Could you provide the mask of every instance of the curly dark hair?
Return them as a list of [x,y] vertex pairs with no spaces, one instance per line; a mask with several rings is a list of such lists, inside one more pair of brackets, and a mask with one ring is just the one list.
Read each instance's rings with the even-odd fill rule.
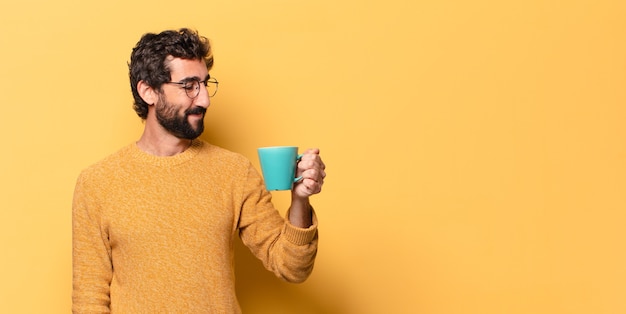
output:
[[158,34],[152,33],[145,33],[140,40],[132,50],[130,61],[128,64],[129,68],[130,83],[134,100],[134,109],[139,117],[146,120],[149,106],[140,96],[137,89],[138,82],[143,81],[156,90],[161,91],[161,86],[172,79],[167,58],[169,56],[185,59],[194,60],[204,60],[209,71],[213,65],[213,57],[210,45],[208,39],[199,35],[197,32],[186,28],[182,28],[178,30],[167,30]]

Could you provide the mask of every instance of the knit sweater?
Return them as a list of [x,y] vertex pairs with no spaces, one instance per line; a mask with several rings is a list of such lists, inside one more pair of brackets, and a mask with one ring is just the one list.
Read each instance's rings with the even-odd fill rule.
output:
[[289,282],[303,282],[312,271],[317,248],[317,220],[314,215],[314,225],[306,229],[294,227],[272,206],[270,193],[265,189],[261,176],[245,157],[199,140],[194,140],[190,148],[175,156],[159,157],[143,152],[133,143],[82,171],[77,181],[73,203],[73,313],[241,313],[235,294],[234,253],[234,239],[238,234],[243,242],[267,269]]

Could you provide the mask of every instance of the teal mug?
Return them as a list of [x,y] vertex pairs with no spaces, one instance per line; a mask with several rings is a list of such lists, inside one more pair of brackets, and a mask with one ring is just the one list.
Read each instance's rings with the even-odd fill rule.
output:
[[294,183],[300,181],[302,177],[295,177],[297,162],[301,159],[302,155],[298,155],[298,147],[292,146],[275,146],[273,147],[262,147],[257,149],[261,167],[266,187],[268,191],[291,190]]

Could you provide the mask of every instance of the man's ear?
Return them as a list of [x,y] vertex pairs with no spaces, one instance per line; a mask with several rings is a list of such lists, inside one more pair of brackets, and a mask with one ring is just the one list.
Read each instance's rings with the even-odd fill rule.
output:
[[158,98],[157,92],[150,86],[145,82],[142,80],[138,82],[137,87],[138,92],[140,96],[147,104],[152,105],[153,105],[157,102]]

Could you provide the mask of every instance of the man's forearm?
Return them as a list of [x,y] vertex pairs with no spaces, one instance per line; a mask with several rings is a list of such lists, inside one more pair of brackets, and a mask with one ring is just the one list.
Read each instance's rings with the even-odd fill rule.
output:
[[309,228],[312,224],[312,209],[308,198],[302,198],[292,195],[292,199],[290,208],[289,213],[289,220],[291,224],[297,227],[304,228]]

